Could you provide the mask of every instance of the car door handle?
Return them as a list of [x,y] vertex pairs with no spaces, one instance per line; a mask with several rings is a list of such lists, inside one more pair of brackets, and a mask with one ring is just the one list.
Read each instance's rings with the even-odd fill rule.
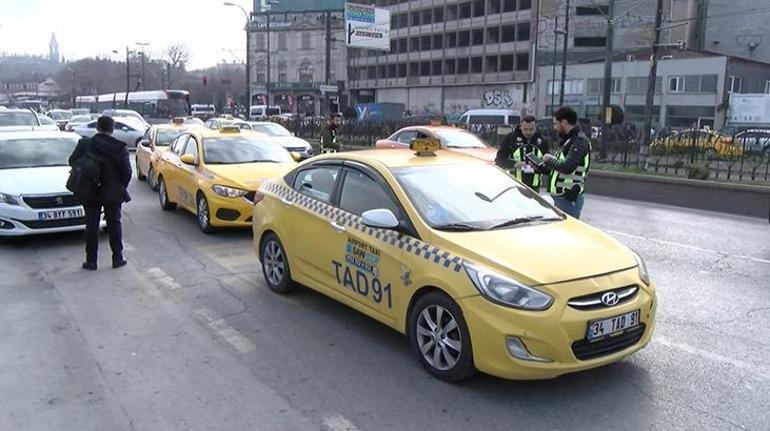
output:
[[330,224],[333,229],[339,233],[342,233],[346,231],[346,229],[344,226],[340,225],[333,221],[330,221]]
[[289,206],[293,206],[293,202],[292,202],[284,197],[283,198],[282,196],[281,201],[284,205],[288,207]]

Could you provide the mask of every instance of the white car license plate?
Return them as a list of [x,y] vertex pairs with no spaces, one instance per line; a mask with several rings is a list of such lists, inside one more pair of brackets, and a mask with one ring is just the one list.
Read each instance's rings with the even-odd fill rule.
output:
[[588,328],[586,337],[589,341],[593,340],[629,329],[639,325],[640,310],[636,310],[631,312],[609,318],[590,321],[588,323]]
[[77,209],[56,210],[50,211],[43,211],[38,213],[39,220],[43,221],[64,219],[79,218],[84,216],[84,210],[79,208]]

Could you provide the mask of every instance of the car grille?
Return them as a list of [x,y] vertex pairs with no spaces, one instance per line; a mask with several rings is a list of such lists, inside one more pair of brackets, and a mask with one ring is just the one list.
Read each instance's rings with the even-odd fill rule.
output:
[[588,360],[612,354],[618,352],[634,345],[642,338],[646,328],[645,323],[638,326],[627,330],[622,334],[591,342],[584,339],[577,341],[572,344],[572,349],[573,353],[578,360]]
[[68,207],[79,206],[80,202],[71,194],[61,194],[63,195],[43,196],[24,196],[23,199],[26,204],[32,208],[39,209],[59,208]]
[[[570,307],[580,310],[591,310],[611,307],[619,305],[629,301],[635,298],[639,290],[638,286],[627,286],[620,288],[613,289],[591,294],[573,298],[567,302]],[[618,302],[610,306],[604,304],[601,300],[602,296],[613,291],[617,296]]]
[[75,218],[56,220],[47,220],[43,221],[37,220],[14,220],[17,222],[22,224],[31,229],[43,229],[78,226],[85,225],[86,220],[84,216],[79,218]]
[[286,149],[290,152],[294,152],[303,153],[306,151],[306,147],[287,147]]

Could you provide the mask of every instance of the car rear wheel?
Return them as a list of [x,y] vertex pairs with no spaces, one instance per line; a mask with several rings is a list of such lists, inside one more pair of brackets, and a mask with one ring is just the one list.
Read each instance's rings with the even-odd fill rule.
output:
[[148,178],[144,175],[142,175],[139,163],[138,156],[135,158],[136,172],[137,178],[141,181],[143,181],[147,179]]
[[159,179],[159,191],[158,189],[159,202],[162,209],[166,211],[171,211],[176,209],[176,204],[169,201],[167,193],[166,185],[164,180],[161,176]]
[[215,228],[211,224],[211,219],[209,207],[207,200],[203,194],[199,192],[197,198],[197,218],[199,227],[203,233],[210,234],[214,232]]
[[465,321],[459,306],[450,298],[441,292],[431,292],[419,298],[412,308],[409,318],[409,336],[414,352],[429,373],[445,381],[456,382],[469,378],[476,373],[473,359],[470,335]]
[[260,256],[261,264],[265,281],[268,287],[274,292],[280,294],[286,294],[296,290],[296,285],[292,280],[287,256],[284,248],[277,236],[272,233],[268,233],[263,240],[261,245]]

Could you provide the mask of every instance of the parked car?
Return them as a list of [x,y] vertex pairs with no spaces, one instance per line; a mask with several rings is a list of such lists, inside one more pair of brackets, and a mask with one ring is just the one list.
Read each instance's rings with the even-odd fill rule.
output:
[[147,122],[141,114],[136,111],[132,110],[122,109],[107,109],[102,112],[102,116],[119,117],[130,117],[142,122],[148,127],[151,125]]
[[92,121],[91,115],[74,115],[67,124],[64,130],[72,132],[74,128],[83,124],[88,123]]
[[87,108],[76,108],[71,110],[73,115],[73,116],[84,115],[88,115],[90,114],[90,110]]
[[0,237],[83,230],[85,223],[83,208],[65,187],[70,170],[68,159],[80,138],[77,134],[57,131],[28,131],[0,133],[0,214]]
[[[131,149],[135,149],[138,143],[141,139],[149,126],[146,123],[138,121],[132,117],[115,117],[115,128],[112,136],[123,142]],[[90,137],[96,134],[96,127],[97,121],[91,121],[91,122],[83,124],[74,128],[73,131],[83,137]]]
[[74,114],[69,110],[53,109],[48,111],[47,115],[53,119],[56,123],[60,130],[64,130],[67,124]]
[[40,127],[44,129],[53,131],[60,130],[59,126],[55,120],[47,116],[42,114],[38,114],[37,116],[40,123]]
[[740,132],[735,135],[735,144],[741,147],[746,154],[757,155],[768,157],[770,157],[770,129],[752,129]]
[[297,152],[302,160],[312,157],[314,153],[312,146],[306,140],[293,136],[291,132],[281,125],[273,122],[244,122],[246,126],[242,128],[241,124],[237,124],[242,130],[246,128],[268,135],[273,141],[278,143],[291,152]]
[[480,137],[465,129],[453,126],[439,125],[430,125],[428,126],[413,126],[405,127],[397,131],[386,139],[378,140],[375,144],[375,148],[382,149],[387,149],[408,148],[414,139],[423,138],[434,138],[441,141],[441,148],[469,155],[493,164],[498,150],[489,146]]
[[460,118],[458,122],[469,126],[475,124],[479,124],[488,125],[492,124],[505,125],[515,125],[519,123],[521,119],[521,115],[519,111],[503,109],[472,109],[465,112]]

